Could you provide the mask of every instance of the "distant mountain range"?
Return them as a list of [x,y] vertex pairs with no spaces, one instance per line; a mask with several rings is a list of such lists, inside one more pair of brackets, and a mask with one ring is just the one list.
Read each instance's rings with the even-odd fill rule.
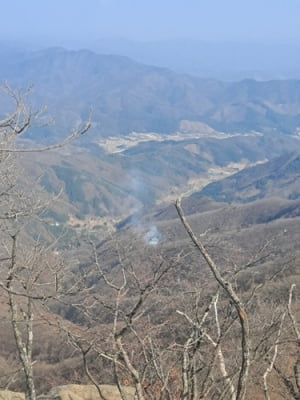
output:
[[[190,38],[150,41],[140,41],[117,37],[104,37],[94,38],[90,37],[88,41],[78,38],[74,41],[60,41],[63,47],[79,50],[87,48],[97,53],[126,56],[140,63],[168,68],[179,73],[184,73],[198,76],[202,78],[213,78],[228,81],[235,81],[245,79],[267,80],[282,79],[300,79],[300,45],[295,41],[286,42],[281,41],[270,43],[257,42],[235,41],[208,42]],[[21,52],[25,49],[39,49],[54,46],[53,42],[46,42],[44,37],[40,41],[37,37],[35,42],[22,43],[18,42],[0,42],[0,47],[8,52],[12,50]]]
[[[148,132],[171,133],[180,130],[180,123],[184,120],[202,122],[217,130],[227,132],[242,132],[257,131],[267,133],[278,133],[293,134],[300,126],[300,81],[295,80],[258,82],[253,80],[248,80],[232,83],[226,83],[211,79],[204,79],[176,73],[166,69],[141,64],[126,57],[114,55],[100,55],[87,50],[77,51],[68,51],[61,48],[52,48],[36,52],[17,52],[2,50],[0,72],[0,81],[7,81],[15,87],[26,87],[30,84],[34,84],[35,90],[33,97],[35,104],[47,104],[57,123],[52,129],[36,132],[34,137],[43,136],[62,135],[70,125],[86,118],[91,107],[93,109],[94,137],[127,134],[133,131],[140,132]],[[5,108],[5,100],[0,99],[1,111]]]
[[[56,208],[53,218],[57,221],[66,221],[69,214],[83,220],[88,216],[103,218],[113,216],[119,219],[144,206],[149,207],[157,203],[173,201],[179,194],[197,192],[207,183],[251,164],[276,157],[292,151],[300,151],[300,81],[277,81],[259,82],[252,80],[231,83],[179,74],[166,69],[141,64],[123,56],[111,55],[100,55],[90,51],[70,51],[60,48],[54,48],[33,52],[0,47],[1,60],[0,71],[0,81],[7,81],[15,88],[26,88],[31,82],[36,86],[31,98],[35,107],[47,103],[49,112],[57,122],[52,126],[38,126],[28,132],[27,137],[37,142],[53,142],[65,137],[74,125],[86,119],[92,106],[93,129],[81,140],[74,142],[71,149],[63,149],[60,153],[38,154],[23,161],[32,176],[40,176],[40,182],[49,193],[57,193],[63,187],[63,205]],[[1,95],[0,100],[0,110],[2,114],[8,109],[7,97]]]

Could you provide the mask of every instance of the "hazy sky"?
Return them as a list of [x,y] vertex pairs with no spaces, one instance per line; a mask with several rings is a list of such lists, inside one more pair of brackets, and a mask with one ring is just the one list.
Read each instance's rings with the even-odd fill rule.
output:
[[296,43],[300,41],[299,19],[300,15],[300,0],[0,0],[2,14],[0,28],[0,33],[2,40],[10,40],[37,41],[41,43],[60,45],[77,41],[85,44],[98,38],[112,36],[147,41],[178,38],[193,38],[205,41],[258,41],[266,43],[283,42],[289,42]]

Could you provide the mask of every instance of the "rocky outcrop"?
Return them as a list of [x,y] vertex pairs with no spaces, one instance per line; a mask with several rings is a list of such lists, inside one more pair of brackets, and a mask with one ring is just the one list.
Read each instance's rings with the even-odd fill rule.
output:
[[[100,399],[98,391],[94,385],[80,385],[73,384],[69,385],[58,386],[53,388],[46,394],[39,396],[37,400],[98,400]],[[100,385],[102,395],[104,400],[120,400],[122,399],[117,386],[113,385]],[[127,400],[135,400],[135,389],[132,387],[123,386],[123,390]],[[22,400],[20,399],[6,398],[2,400]]]
[[0,400],[24,400],[25,398],[25,394],[20,392],[15,392],[7,390],[0,390]]
[[[71,384],[69,385],[65,385],[54,387],[47,393],[42,395],[38,396],[38,400],[100,400],[99,393],[94,385],[83,385]],[[100,385],[101,392],[104,400],[122,400],[121,396],[118,389],[116,385]],[[25,394],[20,392],[15,392],[7,390],[0,390],[0,400],[25,400]],[[127,386],[123,386],[123,389],[126,400],[136,400],[135,392],[135,388]]]

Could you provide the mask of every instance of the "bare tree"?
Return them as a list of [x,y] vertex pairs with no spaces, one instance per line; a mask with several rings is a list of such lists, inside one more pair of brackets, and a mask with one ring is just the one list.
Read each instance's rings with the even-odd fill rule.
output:
[[[277,379],[278,387],[275,391],[280,393],[283,398],[298,400],[300,399],[300,336],[299,323],[297,320],[297,313],[295,307],[298,303],[292,301],[295,296],[296,285],[293,283],[290,287],[286,310],[284,314],[285,318],[278,331],[278,339],[274,347],[273,357],[270,360],[269,368],[266,371],[266,378],[269,373],[273,373],[274,378]],[[270,398],[268,384],[264,378],[264,384],[266,396],[266,400]]]
[[217,266],[205,248],[201,241],[197,238],[186,219],[183,212],[180,199],[176,203],[176,208],[182,223],[188,234],[206,262],[218,284],[223,289],[234,306],[239,319],[241,331],[240,338],[241,336],[241,364],[238,376],[235,398],[237,400],[242,400],[245,398],[250,362],[250,344],[249,325],[247,313],[243,303],[230,282],[225,279],[221,274]]
[[50,247],[46,250],[39,240],[35,241],[26,234],[26,227],[35,217],[40,217],[41,213],[49,204],[49,200],[45,202],[45,197],[40,197],[36,186],[30,187],[18,163],[19,154],[46,151],[61,148],[74,139],[84,134],[90,127],[90,121],[75,129],[61,142],[51,146],[42,146],[34,148],[20,147],[19,137],[29,129],[41,116],[42,110],[33,111],[27,99],[28,92],[15,92],[6,85],[5,90],[14,103],[14,110],[0,121],[0,211],[1,227],[0,234],[1,248],[0,252],[1,272],[0,288],[7,294],[12,329],[15,339],[17,352],[24,373],[26,390],[26,398],[32,400],[36,399],[33,365],[34,321],[34,313],[37,309],[36,301],[41,304],[48,298],[53,298],[56,288],[57,264],[48,264],[45,254],[50,252]]
[[[147,316],[155,298],[161,282],[177,262],[177,258],[171,262],[165,263],[163,259],[153,261],[151,270],[146,274],[138,270],[130,260],[123,257],[122,249],[118,246],[117,251],[119,263],[112,272],[103,268],[97,254],[96,246],[91,242],[94,256],[94,263],[86,278],[95,282],[102,281],[101,290],[96,289],[96,285],[91,285],[79,304],[73,304],[88,320],[92,327],[96,327],[104,316],[107,321],[107,328],[95,333],[91,327],[91,332],[80,333],[68,332],[69,340],[79,351],[82,356],[85,370],[89,379],[97,388],[101,398],[105,398],[101,393],[100,384],[89,368],[92,359],[96,357],[109,363],[111,372],[123,400],[127,398],[123,387],[129,384],[135,387],[137,399],[141,400],[152,398],[170,398],[169,375],[163,370],[161,361],[163,352],[157,350],[156,333],[159,328],[152,325]],[[128,256],[128,248],[124,251]]]

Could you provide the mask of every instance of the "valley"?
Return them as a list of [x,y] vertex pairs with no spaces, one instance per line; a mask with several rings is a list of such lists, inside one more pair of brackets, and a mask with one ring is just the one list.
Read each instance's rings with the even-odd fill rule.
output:
[[[300,144],[298,132],[300,124],[300,80],[223,82],[180,74],[163,68],[141,64],[126,57],[97,54],[87,50],[69,51],[58,47],[36,52],[22,52],[4,60],[0,69],[2,79],[9,79],[13,86],[25,87],[34,82],[35,92],[9,90],[0,99],[0,218],[0,259],[2,276],[0,280],[0,387],[24,391],[34,382],[37,394],[47,393],[56,385],[93,383],[99,395],[102,386],[122,396],[122,390],[143,400],[194,400],[193,387],[205,399],[235,399],[241,377],[245,376],[246,399],[264,399],[265,383],[262,378],[267,370],[271,378],[270,392],[275,400],[294,400],[297,390],[299,302]],[[91,128],[65,144],[70,132],[77,132],[91,118]],[[44,103],[50,104],[46,114],[34,110]],[[27,151],[54,145],[50,151]],[[48,124],[50,114],[55,117],[55,123]]]
[[182,141],[191,140],[195,140],[205,138],[211,138],[220,140],[243,135],[244,136],[261,136],[262,134],[255,132],[241,134],[237,133],[233,134],[216,131],[208,126],[199,122],[191,121],[182,121],[180,124],[181,131],[171,134],[161,134],[153,132],[133,132],[127,135],[124,135],[120,137],[116,136],[112,136],[98,141],[99,146],[109,153],[115,153],[122,152],[141,143],[146,142]]

